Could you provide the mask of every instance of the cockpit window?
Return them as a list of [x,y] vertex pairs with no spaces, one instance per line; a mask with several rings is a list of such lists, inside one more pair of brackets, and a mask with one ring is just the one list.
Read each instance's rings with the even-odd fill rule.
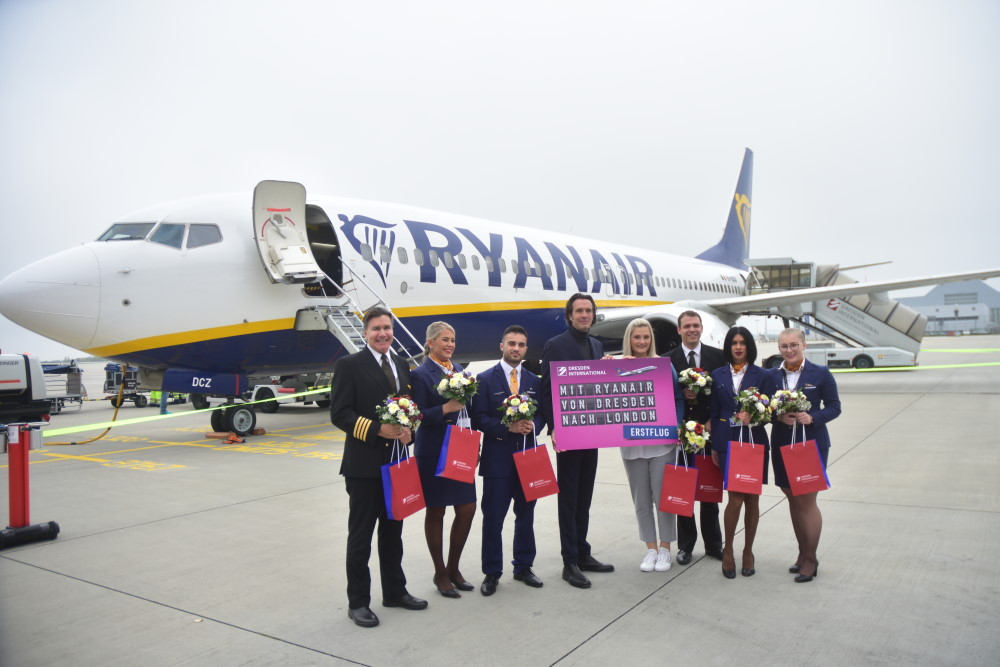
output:
[[219,242],[222,240],[221,232],[217,226],[212,224],[191,224],[188,233],[187,248],[193,248],[203,246]]
[[154,222],[129,222],[127,223],[115,223],[96,240],[98,241],[143,240],[154,226]]
[[159,225],[149,239],[152,242],[180,249],[182,245],[185,225],[181,224],[164,223]]

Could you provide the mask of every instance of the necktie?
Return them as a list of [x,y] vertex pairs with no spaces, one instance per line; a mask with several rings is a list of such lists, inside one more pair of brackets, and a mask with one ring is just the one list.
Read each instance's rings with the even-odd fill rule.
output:
[[383,353],[381,361],[381,368],[386,377],[392,392],[395,393],[397,388],[395,377],[389,363],[387,355]]
[[517,376],[517,369],[511,369],[510,376],[510,387],[512,395],[518,394],[519,386]]
[[688,359],[689,367],[692,368],[696,368],[695,354],[693,350],[688,352]]

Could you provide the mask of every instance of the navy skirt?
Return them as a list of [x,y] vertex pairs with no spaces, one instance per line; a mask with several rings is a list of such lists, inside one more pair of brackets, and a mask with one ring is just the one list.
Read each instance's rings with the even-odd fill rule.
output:
[[476,485],[436,476],[438,457],[429,457],[417,456],[416,459],[426,506],[431,507],[440,507],[460,505],[477,502]]

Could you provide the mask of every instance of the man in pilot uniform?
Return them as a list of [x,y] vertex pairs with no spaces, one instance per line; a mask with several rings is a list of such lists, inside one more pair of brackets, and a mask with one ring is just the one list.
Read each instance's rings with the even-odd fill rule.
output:
[[405,445],[412,441],[412,432],[409,428],[379,423],[375,409],[389,396],[410,393],[410,378],[408,366],[390,351],[394,338],[391,312],[381,307],[374,307],[363,316],[366,347],[337,361],[331,393],[331,422],[346,434],[341,470],[349,498],[348,533],[346,563],[349,605],[348,616],[360,627],[374,627],[380,622],[370,608],[371,575],[368,567],[373,533],[378,524],[378,548],[383,601],[384,606],[417,610],[427,608],[427,602],[412,596],[406,591],[406,579],[401,565],[403,556],[402,533],[403,522],[391,520],[387,516],[380,466],[390,462],[394,439]]

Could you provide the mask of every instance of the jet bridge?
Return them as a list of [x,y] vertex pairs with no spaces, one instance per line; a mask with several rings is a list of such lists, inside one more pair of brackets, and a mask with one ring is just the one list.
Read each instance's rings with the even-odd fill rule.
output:
[[[805,324],[848,346],[877,347],[895,347],[917,354],[927,323],[927,318],[914,310],[890,298],[884,291],[842,298],[830,297],[791,306],[782,306],[751,314],[776,315]],[[757,294],[853,283],[859,282],[841,271],[839,265],[818,265],[789,258],[750,260],[752,273],[750,294]],[[801,322],[805,314],[810,316],[810,323]]]

